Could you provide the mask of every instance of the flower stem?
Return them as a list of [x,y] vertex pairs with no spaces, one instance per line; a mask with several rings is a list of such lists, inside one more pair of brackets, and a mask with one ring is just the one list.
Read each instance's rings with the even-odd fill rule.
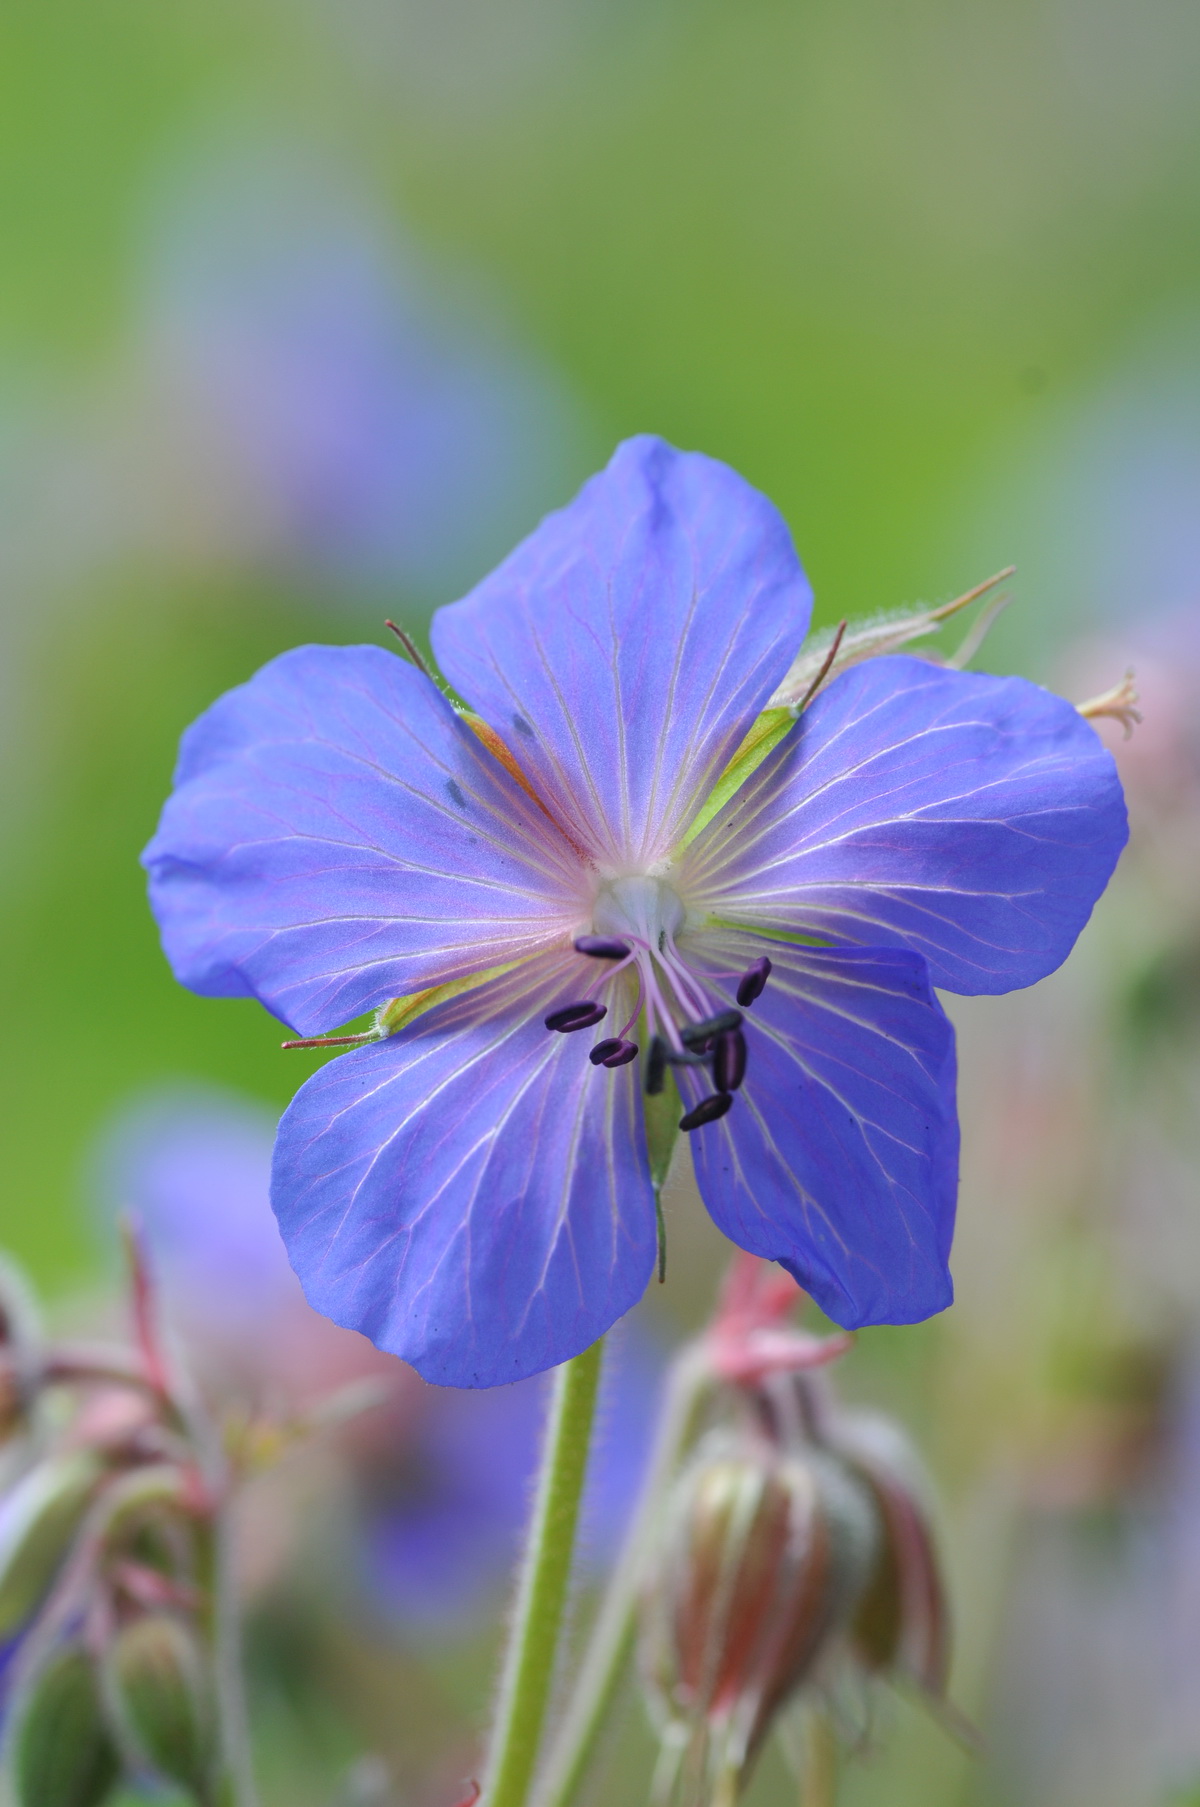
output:
[[679,1354],[668,1378],[654,1448],[639,1503],[588,1642],[575,1686],[535,1796],[536,1807],[568,1807],[579,1785],[622,1672],[632,1640],[637,1599],[664,1492],[692,1432],[698,1405],[708,1389],[711,1372],[701,1344],[693,1344]]
[[554,1670],[596,1402],[603,1339],[557,1370],[529,1539],[521,1573],[482,1798],[487,1807],[525,1807],[538,1753]]
[[244,1686],[240,1604],[234,1565],[228,1501],[219,1508],[213,1530],[213,1644],[222,1776],[219,1807],[260,1807],[254,1776]]
[[836,1807],[838,1788],[838,1747],[835,1733],[826,1715],[818,1711],[810,1716],[807,1732],[805,1770],[800,1807]]

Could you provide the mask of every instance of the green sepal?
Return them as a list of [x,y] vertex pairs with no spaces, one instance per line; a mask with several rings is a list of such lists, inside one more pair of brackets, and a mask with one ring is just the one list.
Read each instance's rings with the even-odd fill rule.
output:
[[665,1182],[679,1134],[679,1121],[684,1109],[672,1071],[667,1067],[662,1093],[651,1095],[643,1094],[647,1146],[652,1184],[659,1191]]
[[38,1604],[62,1562],[89,1503],[103,1467],[100,1459],[93,1451],[82,1450],[48,1458],[25,1474],[6,1500],[4,1526],[0,1538],[0,1640],[17,1630]]
[[173,1614],[152,1612],[122,1627],[107,1654],[107,1683],[115,1718],[136,1756],[161,1776],[185,1788],[201,1801],[209,1800],[217,1756],[213,1694],[203,1649],[193,1631]]
[[768,708],[759,715],[740,744],[703,805],[683,836],[680,845],[686,847],[715,816],[725,804],[763,762],[795,724],[798,718],[797,710],[791,706]]
[[752,933],[756,939],[765,939],[781,943],[808,947],[823,948],[833,945],[829,938],[796,931],[764,926],[756,922],[751,925],[710,915],[696,926],[704,928],[713,928],[741,933]]
[[91,1658],[80,1644],[70,1644],[56,1653],[31,1682],[18,1705],[10,1735],[12,1793],[15,1807],[101,1807],[116,1781],[122,1765],[106,1725],[97,1673]]
[[521,962],[513,961],[466,976],[458,980],[390,1000],[377,1011],[374,1026],[380,1038],[391,1037],[423,1013],[464,992],[476,988],[513,970]]

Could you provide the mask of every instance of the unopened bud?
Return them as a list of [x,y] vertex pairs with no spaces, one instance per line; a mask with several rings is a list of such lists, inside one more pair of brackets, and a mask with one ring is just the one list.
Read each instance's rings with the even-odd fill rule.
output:
[[38,1605],[64,1557],[91,1498],[102,1467],[98,1457],[91,1451],[78,1451],[45,1460],[29,1471],[0,1503],[0,1639],[8,1636],[18,1629]]
[[27,1405],[27,1392],[17,1363],[8,1351],[0,1347],[0,1442],[4,1442],[21,1428],[25,1420]]
[[198,1639],[182,1619],[167,1613],[151,1613],[133,1620],[119,1631],[107,1656],[107,1678],[113,1713],[135,1756],[163,1778],[187,1788],[202,1799],[208,1798],[215,1760],[215,1719],[208,1666]]
[[852,1617],[875,1555],[876,1526],[869,1496],[837,1463],[815,1448],[788,1449],[759,1436],[715,1431],[703,1439],[668,1504],[660,1570],[646,1596],[643,1653],[647,1682],[677,1743],[681,1733],[695,1740],[711,1777],[742,1779],[779,1705],[816,1670],[830,1645]]
[[101,1807],[117,1778],[121,1764],[105,1722],[97,1674],[89,1654],[79,1645],[73,1644],[59,1650],[32,1680],[18,1705],[11,1733],[12,1782],[15,1807]]
[[903,1674],[938,1701],[944,1697],[948,1678],[950,1647],[949,1615],[924,1478],[906,1440],[890,1422],[852,1413],[838,1421],[833,1434],[839,1454],[872,1492],[880,1527],[877,1554],[851,1628],[852,1648],[866,1669],[879,1673]]

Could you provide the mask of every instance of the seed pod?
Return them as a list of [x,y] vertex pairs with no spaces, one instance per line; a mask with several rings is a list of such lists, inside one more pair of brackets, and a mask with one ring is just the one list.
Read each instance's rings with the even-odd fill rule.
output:
[[28,1472],[0,1504],[0,1638],[7,1637],[19,1628],[40,1602],[66,1553],[86,1509],[102,1467],[94,1451],[77,1451],[45,1460]]
[[693,1763],[700,1762],[712,1778],[743,1778],[779,1705],[813,1672],[854,1611],[875,1554],[875,1521],[868,1495],[837,1463],[813,1448],[786,1449],[757,1435],[718,1431],[703,1439],[668,1503],[659,1569],[645,1599],[642,1656],[647,1684],[677,1746],[691,1741]]
[[59,1650],[33,1679],[18,1704],[10,1736],[12,1782],[15,1807],[101,1807],[117,1778],[121,1764],[104,1719],[98,1679],[92,1660],[82,1646],[73,1643]]
[[107,1655],[106,1681],[113,1714],[132,1755],[163,1777],[207,1800],[215,1761],[215,1718],[208,1667],[198,1638],[180,1618],[168,1613],[151,1613],[131,1621],[119,1631]]

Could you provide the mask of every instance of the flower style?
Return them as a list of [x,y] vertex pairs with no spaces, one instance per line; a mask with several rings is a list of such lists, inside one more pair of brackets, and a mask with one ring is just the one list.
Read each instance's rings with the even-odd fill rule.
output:
[[272,1196],[292,1261],[314,1306],[412,1362],[428,1380],[469,1387],[511,1381],[574,1356],[638,1300],[653,1272],[664,1110],[689,1132],[699,1190],[716,1223],[742,1248],[781,1262],[839,1325],[915,1321],[945,1307],[958,1166],[953,1033],[933,988],[992,994],[1033,983],[1063,961],[1111,873],[1127,831],[1113,760],[1072,706],[1024,680],[964,673],[905,656],[869,659],[836,675],[727,799],[717,785],[792,664],[809,622],[811,593],[780,515],[728,467],[645,436],[621,445],[609,466],[463,600],[436,614],[432,642],[443,673],[478,716],[458,712],[425,673],[377,647],[304,647],[282,656],[214,705],[185,735],[173,794],[143,860],[175,976],[205,996],[255,996],[303,1037],[319,1036],[374,1008],[380,1036],[328,1065],[304,1085],[281,1121]]

